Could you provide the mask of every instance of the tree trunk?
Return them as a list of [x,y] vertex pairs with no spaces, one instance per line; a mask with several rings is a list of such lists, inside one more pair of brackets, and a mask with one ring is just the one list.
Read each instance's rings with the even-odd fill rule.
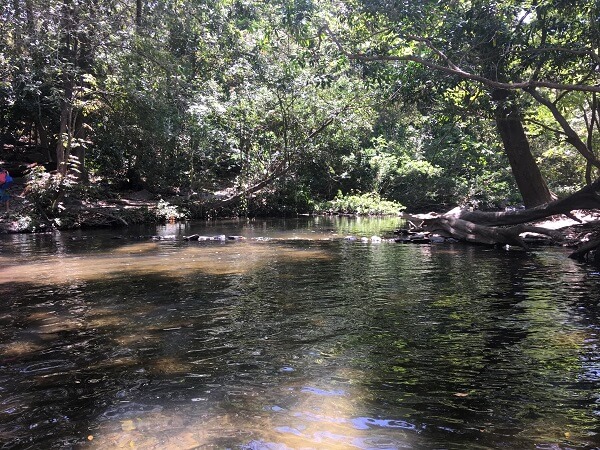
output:
[[553,198],[532,154],[517,108],[513,106],[509,106],[503,102],[499,102],[495,111],[495,118],[498,131],[503,141],[505,152],[507,156],[516,182],[526,208],[530,208],[550,202]]
[[[598,252],[600,248],[600,237],[596,238],[582,244],[573,252],[568,256],[573,259],[584,260],[590,252],[594,251]],[[598,259],[598,253],[595,253],[595,258],[596,262],[600,262],[600,259]]]
[[142,0],[136,0],[136,15],[135,22],[138,32],[142,25],[142,21],[143,7]]
[[[72,0],[63,0],[61,21],[62,29],[61,45],[59,52],[65,65],[62,75],[63,96],[61,100],[60,130],[56,150],[57,169],[64,177],[70,169],[70,174],[79,180],[85,180],[87,177],[85,169],[85,148],[83,144],[86,138],[85,118],[81,107],[77,106],[77,100],[86,100],[81,97],[82,75],[92,73],[93,56],[92,47],[86,30],[78,30],[80,22],[77,6]],[[77,163],[69,160],[71,156],[77,157]]]
[[39,141],[38,144],[39,146],[47,157],[48,162],[54,161],[50,152],[50,140],[46,128],[39,118],[35,122],[35,124]]
[[31,0],[25,0],[26,9],[27,27],[30,36],[33,36],[36,31],[36,26],[35,21],[33,1]]
[[[70,150],[70,142],[71,129],[70,129],[73,105],[73,83],[72,76],[68,68],[64,67],[61,74],[62,92],[62,96],[60,104],[60,121],[59,130],[56,148],[56,156],[57,170],[61,175],[65,176],[67,171],[68,153]],[[72,4],[70,0],[63,0],[60,22],[62,33],[59,51],[59,55],[63,62],[72,63],[74,58],[73,51],[73,17]]]
[[73,107],[72,106],[72,83],[68,74],[65,73],[63,81],[63,98],[61,101],[61,112],[58,139],[56,149],[56,160],[58,172],[64,176],[67,172],[67,166],[70,150],[71,132],[70,127]]

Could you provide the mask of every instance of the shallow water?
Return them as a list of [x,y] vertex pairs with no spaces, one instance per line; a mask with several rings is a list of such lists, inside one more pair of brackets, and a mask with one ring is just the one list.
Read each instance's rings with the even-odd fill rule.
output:
[[[167,226],[156,229],[84,231],[73,234],[0,236],[0,448],[181,449],[192,448],[293,449],[568,448],[600,448],[600,269],[570,261],[561,248],[542,248],[529,253],[459,245],[411,245],[346,241],[343,236],[389,235],[397,220],[317,219],[217,222]],[[195,233],[206,235],[237,234],[249,239],[232,242],[186,242],[180,237]],[[148,235],[162,235],[165,240],[151,240]]]

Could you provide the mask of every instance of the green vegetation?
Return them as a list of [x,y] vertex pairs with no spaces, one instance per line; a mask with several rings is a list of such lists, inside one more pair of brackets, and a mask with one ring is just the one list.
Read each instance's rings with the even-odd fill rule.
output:
[[361,215],[396,215],[405,208],[399,203],[382,199],[378,194],[372,193],[357,195],[344,195],[340,194],[331,201],[321,204],[317,207],[317,211],[321,212],[342,214]]
[[600,164],[595,154],[600,126],[599,77],[600,9],[595,1],[558,2],[428,1],[355,0],[348,2],[198,0],[124,3],[106,0],[90,3],[77,0],[14,0],[1,7],[0,62],[0,158],[17,176],[26,172],[25,164],[45,164],[29,170],[27,192],[35,221],[63,222],[73,200],[144,190],[163,200],[156,215],[161,219],[207,216],[311,213],[322,209],[358,213],[390,212],[402,204],[412,211],[445,210],[459,204],[492,209],[522,202],[528,207],[546,203],[553,193],[566,196],[597,178]]

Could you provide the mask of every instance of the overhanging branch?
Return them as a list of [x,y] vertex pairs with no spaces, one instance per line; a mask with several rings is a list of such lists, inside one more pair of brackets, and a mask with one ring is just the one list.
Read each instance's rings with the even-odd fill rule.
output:
[[[443,60],[447,65],[440,64],[415,55],[367,55],[363,53],[354,53],[347,50],[337,36],[330,29],[328,25],[323,25],[320,32],[327,34],[337,47],[340,52],[350,59],[368,62],[384,61],[393,62],[414,62],[434,70],[450,75],[473,81],[478,82],[492,89],[517,90],[525,90],[539,88],[546,88],[559,91],[600,92],[600,85],[594,85],[566,84],[540,80],[532,80],[512,83],[508,83],[492,80],[483,76],[471,73],[461,69],[455,64],[450,61],[443,53],[434,47],[426,39],[422,38],[418,39],[419,42],[423,42]],[[414,36],[412,40],[416,40]]]

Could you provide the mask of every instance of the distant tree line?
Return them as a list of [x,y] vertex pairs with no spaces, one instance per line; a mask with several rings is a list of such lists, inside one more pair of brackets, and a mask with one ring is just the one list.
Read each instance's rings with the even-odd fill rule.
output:
[[521,202],[532,208],[573,192],[598,178],[600,164],[596,151],[600,121],[600,6],[597,1],[439,1],[353,0],[347,2],[299,0],[251,1],[222,0],[158,1],[9,0],[2,5],[0,32],[0,139],[3,147],[1,160],[18,160],[34,153],[57,181],[56,197],[67,177],[84,186],[101,180],[113,188],[146,189],[152,192],[183,196],[197,202],[216,199],[231,212],[265,214],[310,212],[322,201],[363,193],[399,202],[413,211],[467,204],[495,208]]

